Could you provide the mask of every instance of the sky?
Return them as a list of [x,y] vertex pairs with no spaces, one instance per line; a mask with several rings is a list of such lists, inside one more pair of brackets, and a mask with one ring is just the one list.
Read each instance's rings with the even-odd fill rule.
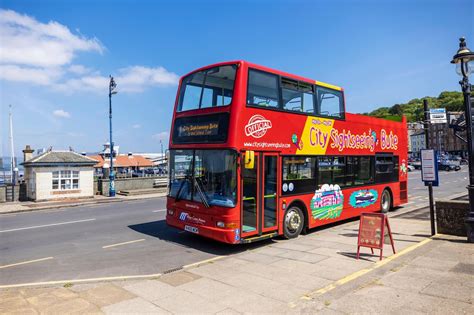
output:
[[17,156],[28,143],[34,148],[73,149],[77,151],[97,152],[108,139],[108,75],[114,76],[118,92],[113,98],[114,141],[122,152],[161,152],[160,140],[167,149],[173,107],[179,77],[199,67],[222,61],[245,60],[298,75],[344,87],[347,111],[357,113],[426,96],[436,96],[444,90],[460,90],[454,67],[449,62],[458,48],[458,37],[465,36],[469,47],[474,48],[474,0],[339,1],[283,1],[279,0],[243,1],[208,1],[56,0],[0,0],[0,155],[9,155],[8,106],[13,105],[14,144]]

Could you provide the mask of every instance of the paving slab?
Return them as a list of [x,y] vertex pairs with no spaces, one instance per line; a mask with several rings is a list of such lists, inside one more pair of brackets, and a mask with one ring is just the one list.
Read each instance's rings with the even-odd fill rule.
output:
[[153,303],[161,308],[170,312],[174,314],[213,314],[217,312],[221,311],[227,308],[228,306],[221,302],[212,302],[209,300],[202,297],[183,290],[177,290],[173,296],[167,297],[161,297],[153,301]]
[[62,300],[47,307],[40,309],[41,314],[102,314],[98,306],[93,304],[85,299],[79,298],[73,298],[75,299]]
[[144,299],[138,297],[128,300],[124,301],[111,305],[102,308],[103,313],[108,314],[171,314],[171,313]]
[[144,280],[136,283],[127,285],[126,283],[123,288],[137,296],[149,301],[152,301],[163,297],[165,298],[174,295],[177,289],[173,286],[164,282],[156,280]]
[[158,281],[160,281],[170,285],[174,287],[176,287],[186,283],[191,282],[200,278],[201,276],[198,275],[194,273],[192,273],[185,271],[181,271],[179,272],[175,272],[168,274],[164,275],[161,277],[159,277]]
[[129,299],[135,298],[137,296],[130,292],[114,284],[110,283],[108,284],[104,284],[100,286],[95,287],[85,291],[80,292],[81,298],[85,299],[91,302],[100,307],[109,305]]

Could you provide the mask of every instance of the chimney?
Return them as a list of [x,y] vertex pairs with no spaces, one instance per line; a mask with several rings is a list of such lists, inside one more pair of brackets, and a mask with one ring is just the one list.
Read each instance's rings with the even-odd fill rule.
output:
[[34,150],[32,149],[31,149],[30,145],[26,145],[25,149],[22,151],[24,155],[23,158],[24,156],[24,162],[25,162],[31,159],[32,157],[33,159],[33,154]]

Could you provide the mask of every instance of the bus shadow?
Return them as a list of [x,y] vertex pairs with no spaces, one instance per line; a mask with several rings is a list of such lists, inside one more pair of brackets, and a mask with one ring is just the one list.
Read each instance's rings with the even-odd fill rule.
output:
[[224,256],[235,254],[260,247],[265,246],[274,242],[271,240],[266,240],[254,243],[246,244],[228,244],[219,242],[194,234],[176,229],[168,226],[164,220],[149,222],[127,226],[131,229],[139,233],[154,237],[162,241],[173,243],[186,248],[190,248],[208,253],[210,254]]

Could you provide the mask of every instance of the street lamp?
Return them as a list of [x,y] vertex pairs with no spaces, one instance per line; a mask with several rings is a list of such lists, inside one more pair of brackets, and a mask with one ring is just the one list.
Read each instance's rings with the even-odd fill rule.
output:
[[451,63],[456,64],[456,71],[462,78],[460,82],[464,98],[465,114],[467,137],[469,169],[469,184],[467,187],[469,195],[469,210],[468,215],[465,221],[467,230],[467,241],[474,244],[474,142],[473,135],[474,131],[473,120],[473,111],[471,103],[471,86],[468,79],[469,75],[474,69],[474,53],[469,50],[466,45],[465,38],[460,38],[459,48],[456,54],[455,54]]
[[115,195],[115,175],[113,167],[114,144],[112,138],[112,95],[117,94],[117,91],[115,91],[116,86],[117,86],[112,76],[110,76],[109,91],[109,114],[110,148],[109,146],[110,154],[110,163],[109,180],[110,178],[109,187],[109,197],[114,197]]

